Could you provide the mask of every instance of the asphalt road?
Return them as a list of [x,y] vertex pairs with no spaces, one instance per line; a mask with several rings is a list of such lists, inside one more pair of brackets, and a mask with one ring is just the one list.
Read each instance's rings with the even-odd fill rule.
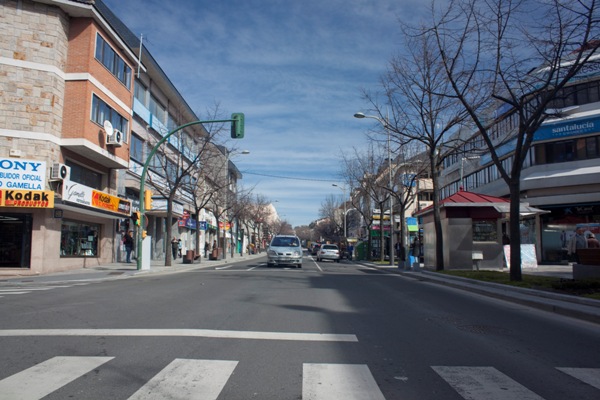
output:
[[34,283],[10,290],[0,284],[0,399],[263,399],[420,399],[600,399],[600,328],[593,324],[551,314],[518,305],[353,264],[314,261],[306,257],[303,269],[268,268],[265,258],[174,274],[141,275],[127,279],[66,284]]

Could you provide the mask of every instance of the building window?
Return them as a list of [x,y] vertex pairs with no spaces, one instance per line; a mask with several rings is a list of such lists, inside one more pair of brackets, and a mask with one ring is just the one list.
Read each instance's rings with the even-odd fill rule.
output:
[[129,143],[128,134],[128,125],[129,121],[108,105],[105,102],[95,95],[93,95],[92,103],[91,118],[92,121],[102,126],[106,120],[110,121],[114,129],[119,130],[123,135],[123,140],[125,143]]
[[146,87],[138,81],[136,80],[134,84],[134,97],[141,103],[145,106],[147,107],[147,94],[148,92]]
[[131,136],[130,153],[130,158],[142,164],[146,163],[145,162],[144,151],[144,141],[137,136],[132,134]]
[[497,225],[496,221],[490,220],[474,220],[472,223],[472,231],[473,229],[472,238],[473,242],[497,242]]
[[103,190],[102,178],[104,177],[99,173],[67,160],[66,163],[71,169],[70,176],[70,180],[95,189],[99,190]]
[[599,149],[600,136],[589,137],[545,143],[534,146],[535,154],[535,164],[547,164],[558,163],[581,160],[599,158],[600,156],[600,147]]
[[104,39],[100,34],[97,34],[96,45],[95,58],[100,62],[120,81],[130,90],[131,85],[131,69],[125,62]]
[[150,95],[149,108],[150,111],[153,115],[155,117],[162,123],[166,123],[166,110],[165,108],[154,96]]
[[98,257],[98,242],[100,235],[100,225],[88,223],[64,220],[62,224],[61,229],[61,236],[60,257]]

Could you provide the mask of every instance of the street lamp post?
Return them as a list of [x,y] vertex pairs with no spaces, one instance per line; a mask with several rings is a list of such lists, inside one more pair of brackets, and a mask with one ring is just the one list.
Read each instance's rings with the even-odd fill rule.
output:
[[332,186],[337,187],[341,190],[343,191],[343,197],[344,195],[343,204],[344,208],[343,221],[343,228],[344,238],[348,237],[347,236],[347,232],[346,215],[346,187],[344,186],[340,186],[336,184],[332,184]]
[[[239,122],[237,118],[231,118],[233,119],[215,120],[207,120],[203,121],[199,120],[190,122],[177,127],[172,130],[162,137],[156,145],[152,149],[149,154],[143,167],[140,179],[139,203],[140,221],[140,225],[143,231],[145,220],[145,192],[144,190],[146,177],[150,162],[160,146],[164,143],[175,133],[190,126],[206,123],[235,122]],[[142,234],[138,231],[137,246],[137,262],[136,266],[137,270],[142,270],[143,253],[142,249],[143,241]],[[243,125],[241,130],[243,133]],[[235,113],[232,117],[236,116]]]
[[[361,112],[356,112],[353,117],[361,119],[366,118],[375,119],[381,123],[386,131],[387,135],[388,168],[389,175],[390,205],[390,254],[389,258],[391,267],[394,265],[395,246],[393,204],[394,204],[392,172],[391,149],[391,133],[389,127],[389,115],[384,120],[376,116],[366,115]],[[383,239],[383,220],[380,223],[382,241]]]

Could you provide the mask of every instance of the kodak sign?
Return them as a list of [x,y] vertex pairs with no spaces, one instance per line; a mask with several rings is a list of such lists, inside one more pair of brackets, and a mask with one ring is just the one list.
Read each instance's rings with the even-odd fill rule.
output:
[[0,207],[9,207],[32,208],[54,208],[54,191],[20,190],[0,190]]

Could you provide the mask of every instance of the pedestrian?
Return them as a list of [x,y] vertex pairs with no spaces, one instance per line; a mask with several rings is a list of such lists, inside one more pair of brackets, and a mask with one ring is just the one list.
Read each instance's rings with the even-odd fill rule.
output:
[[126,254],[126,263],[131,263],[131,254],[133,250],[134,246],[134,242],[132,234],[133,233],[132,231],[128,231],[125,235],[123,239],[123,243],[125,248]]
[[567,249],[568,254],[573,262],[579,263],[578,249],[584,249],[588,247],[588,243],[583,233],[583,228],[577,228],[574,235],[570,239],[568,244]]
[[176,259],[179,245],[178,239],[174,237],[171,242],[172,248],[172,253],[173,259]]
[[592,232],[588,232],[587,235],[587,247],[590,248],[600,248],[600,243],[593,233]]
[[178,239],[178,254],[181,259],[182,256],[182,243],[181,239]]
[[353,258],[353,254],[354,248],[352,244],[349,244],[347,249],[348,253],[348,258],[351,262]]
[[210,249],[210,245],[208,241],[209,240],[206,240],[204,246],[205,259],[206,258],[208,258],[208,253]]

